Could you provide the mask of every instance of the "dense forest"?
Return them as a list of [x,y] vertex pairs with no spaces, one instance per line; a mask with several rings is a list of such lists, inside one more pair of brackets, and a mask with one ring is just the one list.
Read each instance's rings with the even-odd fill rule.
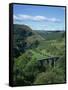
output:
[[[29,26],[25,25],[22,25],[14,24],[13,29],[13,33],[14,37],[13,42],[13,55],[14,59],[13,76],[13,81],[14,85],[24,85],[22,86],[26,85],[49,84],[63,83],[67,82],[65,80],[65,31],[58,31],[60,30],[53,31],[37,30],[32,30]],[[56,58],[57,57],[59,58]]]

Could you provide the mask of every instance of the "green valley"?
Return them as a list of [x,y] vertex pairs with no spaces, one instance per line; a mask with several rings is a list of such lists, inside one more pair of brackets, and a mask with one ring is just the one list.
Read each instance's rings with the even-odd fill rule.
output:
[[[55,31],[51,31],[37,30],[32,30],[29,26],[25,25],[22,25],[14,24],[13,31],[14,29],[14,37],[13,50],[14,62],[13,73],[13,77],[14,85],[24,85],[22,86],[26,85],[47,84],[66,83],[65,82],[65,51],[66,53],[65,48],[65,31],[58,31],[60,30]],[[48,59],[50,58],[54,58],[52,57],[59,57],[59,58],[55,63],[55,67],[53,67],[49,64],[47,64],[51,61]],[[41,65],[39,61],[41,60],[43,62],[44,62],[44,65]],[[49,61],[47,62],[46,58],[47,59],[49,60]],[[54,64],[54,62],[50,63],[53,64]],[[43,59],[44,59],[46,60],[43,61]],[[54,60],[50,60],[52,61]]]

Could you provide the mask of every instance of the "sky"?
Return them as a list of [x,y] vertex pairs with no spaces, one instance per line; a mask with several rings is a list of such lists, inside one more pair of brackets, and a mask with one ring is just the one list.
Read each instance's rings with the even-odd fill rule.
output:
[[42,6],[28,5],[13,4],[13,23],[16,24],[24,24],[29,26],[34,30],[47,30],[45,31],[50,30],[48,31],[52,30],[50,31],[61,30],[65,30],[65,7],[60,7],[46,6]]

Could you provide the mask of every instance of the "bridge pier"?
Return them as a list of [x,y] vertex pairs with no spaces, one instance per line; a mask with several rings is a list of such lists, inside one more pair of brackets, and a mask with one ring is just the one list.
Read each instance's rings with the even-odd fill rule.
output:
[[56,63],[56,61],[60,58],[58,57],[51,57],[53,58],[42,59],[44,60],[39,60],[40,68],[43,67],[48,67],[46,66],[55,67]]

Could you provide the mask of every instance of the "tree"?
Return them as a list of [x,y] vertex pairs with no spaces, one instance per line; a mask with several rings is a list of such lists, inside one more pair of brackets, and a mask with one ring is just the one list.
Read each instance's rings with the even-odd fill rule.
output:
[[37,39],[34,43],[36,47],[39,45],[39,41]]
[[38,73],[38,77],[37,75],[35,82],[34,80],[34,84],[50,84],[63,83],[65,82],[65,78],[63,72],[62,74],[62,69],[58,68],[56,68],[49,71],[40,73],[39,75]]

